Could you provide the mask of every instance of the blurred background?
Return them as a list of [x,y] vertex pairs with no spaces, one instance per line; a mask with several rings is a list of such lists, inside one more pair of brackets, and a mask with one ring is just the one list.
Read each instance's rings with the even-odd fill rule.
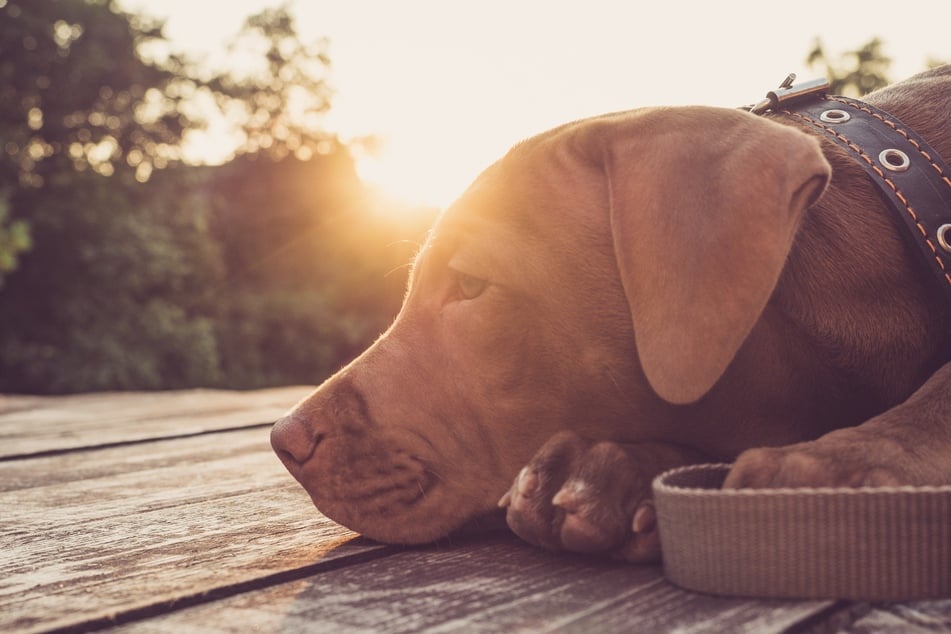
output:
[[474,4],[426,0],[302,0],[286,3],[255,0],[0,0],[0,393],[49,393],[194,387],[251,388],[288,384],[316,384],[358,354],[386,328],[400,307],[409,263],[436,215],[487,165],[520,139],[568,120],[646,105],[698,103],[731,107],[756,101],[793,71],[803,79],[826,75],[837,93],[856,96],[951,58],[951,3],[926,1],[842,3],[800,1],[784,16],[772,5],[732,1],[659,3],[484,0]]

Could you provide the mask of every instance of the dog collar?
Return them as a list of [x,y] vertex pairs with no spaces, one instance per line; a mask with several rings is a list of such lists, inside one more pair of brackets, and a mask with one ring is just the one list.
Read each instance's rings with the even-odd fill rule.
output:
[[871,178],[882,197],[901,219],[904,235],[939,282],[947,305],[951,308],[951,171],[936,151],[914,131],[895,117],[864,102],[844,97],[826,95],[830,84],[825,79],[813,80],[793,87],[795,76],[791,73],[780,86],[755,105],[744,108],[757,115],[773,112],[783,114],[802,122],[829,137],[859,163]]

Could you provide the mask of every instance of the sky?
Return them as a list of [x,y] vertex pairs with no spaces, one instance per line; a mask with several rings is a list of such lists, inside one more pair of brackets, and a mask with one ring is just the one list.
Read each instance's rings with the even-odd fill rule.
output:
[[[951,60],[951,0],[746,2],[735,0],[580,0],[289,0],[288,4],[304,41],[328,37],[335,96],[324,126],[345,140],[372,134],[384,140],[379,156],[359,158],[358,169],[364,179],[405,202],[443,206],[450,203],[478,173],[520,140],[570,120],[649,105],[704,104],[731,107],[756,101],[793,71],[803,80],[818,76],[803,63],[817,36],[833,57],[879,36],[893,62],[891,73],[896,80],[924,69],[927,58]],[[282,4],[281,0],[120,0],[120,7],[167,19],[165,32],[177,50],[213,57],[249,14]]]

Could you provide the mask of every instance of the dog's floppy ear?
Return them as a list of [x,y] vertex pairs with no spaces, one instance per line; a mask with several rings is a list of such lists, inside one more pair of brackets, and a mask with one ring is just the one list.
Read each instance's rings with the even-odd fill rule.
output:
[[758,319],[776,285],[803,211],[822,194],[831,172],[816,140],[801,131],[744,112],[715,108],[691,107],[637,111],[604,128],[599,136],[608,184],[611,228],[622,281],[630,307],[639,357],[646,377],[657,394],[673,404],[691,403],[703,396],[722,375]]

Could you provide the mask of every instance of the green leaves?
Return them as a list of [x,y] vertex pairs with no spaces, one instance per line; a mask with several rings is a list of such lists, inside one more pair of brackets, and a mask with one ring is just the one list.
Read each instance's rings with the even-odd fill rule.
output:
[[[208,82],[218,101],[220,108],[237,118],[237,125],[245,140],[238,153],[260,153],[278,159],[291,154],[303,159],[333,150],[337,140],[321,129],[321,116],[330,109],[332,93],[327,77],[330,65],[327,39],[307,44],[299,38],[294,21],[286,7],[263,10],[247,19],[242,30],[230,44],[231,53],[243,61],[245,69],[218,74]],[[249,50],[258,53],[249,60]]]
[[848,51],[835,60],[830,59],[821,40],[817,38],[807,56],[806,63],[812,67],[820,67],[829,81],[831,94],[859,97],[889,84],[888,73],[892,60],[884,53],[882,40],[876,37],[854,50]]
[[0,195],[0,288],[2,288],[4,276],[15,269],[20,255],[28,250],[32,245],[31,235],[27,224],[24,220],[11,221],[9,217],[9,202],[5,196]]
[[[163,389],[193,386],[254,387],[287,383],[316,383],[357,354],[386,327],[401,303],[407,263],[435,213],[430,209],[410,225],[375,212],[355,171],[349,149],[319,124],[329,105],[327,42],[302,43],[286,9],[267,10],[250,18],[234,45],[257,59],[256,73],[213,73],[169,52],[158,24],[116,11],[107,0],[0,0],[0,392],[54,393],[114,389]],[[184,165],[182,146],[186,133],[201,128],[195,97],[229,110],[245,141],[232,161],[219,167]]]

